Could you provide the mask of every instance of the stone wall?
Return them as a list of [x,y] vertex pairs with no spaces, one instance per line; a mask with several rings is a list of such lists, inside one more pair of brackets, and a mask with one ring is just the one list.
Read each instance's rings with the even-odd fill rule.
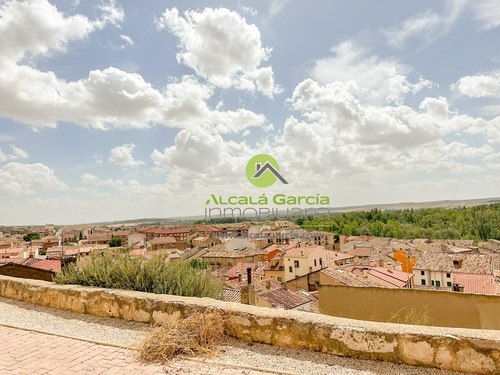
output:
[[500,333],[496,331],[413,326],[361,321],[339,318],[318,314],[263,308],[202,298],[183,297],[89,287],[58,285],[49,282],[0,276],[0,296],[21,300],[49,307],[101,316],[112,317],[143,322],[160,323],[173,316],[180,316],[198,311],[221,310],[226,313],[228,320],[227,327],[230,334],[239,339],[276,345],[316,351],[363,359],[380,360],[484,374],[500,373]]
[[493,329],[500,330],[500,296],[441,291],[435,291],[412,289],[397,289],[362,287],[353,287],[341,285],[321,285],[319,291],[319,300],[320,310],[323,314],[354,319],[368,320],[380,322],[397,321],[391,318],[396,314],[403,318],[412,308],[417,312],[427,311],[431,325],[443,327],[454,327],[480,329]]

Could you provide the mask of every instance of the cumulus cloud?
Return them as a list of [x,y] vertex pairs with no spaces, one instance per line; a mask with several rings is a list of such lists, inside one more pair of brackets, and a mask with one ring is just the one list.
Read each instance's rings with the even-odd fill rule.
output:
[[456,84],[452,85],[451,88],[457,90],[461,93],[470,97],[476,98],[483,97],[500,97],[500,74],[486,75],[479,74],[472,76],[466,76],[459,79]]
[[23,164],[14,162],[4,165],[0,170],[0,195],[24,195],[35,194],[35,190],[52,191],[66,190],[69,187],[56,177],[53,170],[46,166],[40,163],[30,164]]
[[170,32],[179,38],[179,46],[181,50],[177,55],[178,61],[195,70],[196,74],[206,79],[212,84],[225,88],[233,87],[250,91],[259,91],[270,97],[283,90],[274,83],[274,75],[271,67],[259,67],[270,57],[271,49],[262,47],[261,36],[257,26],[247,24],[245,19],[237,13],[224,8],[213,9],[207,8],[200,12],[191,10],[184,13],[184,17],[180,16],[177,8],[166,10],[156,22],[159,29],[167,28]]
[[340,82],[348,84],[350,92],[354,93],[362,100],[374,104],[392,103],[401,104],[407,94],[416,93],[426,87],[432,87],[433,83],[422,78],[415,83],[409,82],[405,75],[411,72],[412,68],[391,58],[384,59],[374,55],[370,55],[370,50],[359,45],[352,40],[348,40],[338,44],[330,49],[334,56],[317,60],[312,70],[312,77],[322,83]]
[[[246,144],[223,139],[221,135],[204,131],[201,129],[196,130],[183,130],[176,135],[174,145],[167,147],[162,151],[155,149],[151,155],[151,159],[156,166],[171,170],[177,181],[184,180],[184,183],[194,180],[201,181],[207,178],[211,178],[211,183],[217,183],[223,181],[227,182],[226,178],[236,178],[237,169],[239,165],[243,163],[246,158],[249,158],[252,152]],[[214,181],[211,176],[219,176],[220,181]]]
[[6,1],[0,8],[0,13],[4,16],[0,17],[0,37],[2,41],[0,48],[0,55],[3,59],[7,57],[17,61],[21,60],[28,52],[32,55],[47,54],[51,51],[64,51],[67,43],[85,38],[96,26],[86,17],[81,15],[66,17],[58,11],[56,7],[45,0],[17,1]]
[[127,144],[113,148],[110,152],[109,161],[110,164],[114,164],[126,167],[133,167],[146,164],[143,161],[135,160],[132,154],[133,151],[137,146],[131,143]]
[[301,169],[300,165],[307,165],[309,170],[319,174],[328,172],[340,175],[348,175],[364,171],[415,170],[446,170],[450,172],[464,172],[479,171],[478,167],[459,159],[466,157],[483,158],[494,151],[489,145],[474,147],[458,142],[445,143],[441,140],[446,136],[455,136],[477,126],[477,133],[484,131],[484,120],[457,114],[450,110],[446,98],[425,98],[421,103],[418,111],[406,106],[379,106],[363,105],[350,91],[348,85],[338,82],[322,85],[310,78],[298,84],[288,102],[292,109],[300,111],[303,120],[292,116],[286,120],[280,152],[287,161],[292,164],[292,170]]
[[[24,65],[22,61],[26,54],[49,56],[52,51],[64,51],[68,43],[86,38],[92,31],[108,24],[118,25],[124,18],[123,10],[113,1],[100,6],[102,14],[100,20],[92,21],[82,15],[66,16],[45,0],[32,0],[28,2],[10,1],[3,5],[1,11],[7,15],[0,19],[0,39],[5,41],[0,47],[0,115],[38,127],[56,127],[59,122],[70,122],[98,129],[121,128],[147,128],[156,124],[177,127],[204,126],[213,128],[221,132],[237,132],[248,127],[265,125],[265,117],[248,110],[225,111],[210,108],[207,103],[213,93],[213,89],[207,85],[200,84],[195,77],[187,76],[169,83],[161,90],[156,89],[139,74],[126,72],[114,67],[91,71],[86,78],[75,81],[67,82],[51,71],[43,72],[32,66]],[[248,73],[256,75],[255,85],[266,91],[272,83],[269,79],[269,68],[261,68]],[[130,41],[124,36],[125,41]]]
[[10,155],[5,153],[0,149],[0,162],[6,161],[10,160],[25,159],[29,157],[29,154],[25,151],[24,150],[13,145],[10,145],[11,151]]

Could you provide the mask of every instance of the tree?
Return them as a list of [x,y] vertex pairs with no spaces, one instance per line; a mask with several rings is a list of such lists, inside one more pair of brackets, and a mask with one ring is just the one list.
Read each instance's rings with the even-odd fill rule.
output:
[[118,247],[122,246],[122,238],[120,237],[113,237],[109,242],[109,246],[112,247]]
[[24,241],[29,242],[36,239],[40,239],[40,237],[38,233],[29,233],[25,235],[24,234],[23,239]]
[[190,266],[195,269],[202,270],[206,269],[208,268],[208,264],[206,261],[202,261],[198,259],[193,259],[189,261]]

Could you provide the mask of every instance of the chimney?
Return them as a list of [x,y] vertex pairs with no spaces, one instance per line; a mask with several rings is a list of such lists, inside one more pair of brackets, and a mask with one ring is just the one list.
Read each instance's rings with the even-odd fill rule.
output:
[[261,163],[256,163],[256,167],[255,168],[257,169],[255,169],[257,173],[259,171],[261,167]]
[[392,268],[391,262],[387,262],[386,267],[386,269],[390,271]]
[[384,267],[384,262],[381,258],[379,261],[379,265],[380,267]]
[[238,281],[241,282],[242,280],[242,276],[240,273],[238,276]]
[[270,290],[271,284],[271,280],[269,279],[270,280],[266,280],[266,289],[269,290]]
[[247,278],[248,284],[251,284],[251,274],[252,270],[249,266],[247,269]]

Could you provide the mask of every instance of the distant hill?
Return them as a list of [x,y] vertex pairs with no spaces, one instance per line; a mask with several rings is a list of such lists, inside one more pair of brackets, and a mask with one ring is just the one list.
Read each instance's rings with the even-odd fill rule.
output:
[[406,202],[390,204],[377,204],[357,206],[349,206],[334,208],[331,209],[335,212],[368,211],[372,209],[377,208],[383,211],[386,210],[400,210],[414,208],[412,209],[435,208],[446,208],[469,207],[500,202],[500,197],[498,198],[486,198],[478,199],[456,200],[447,200],[424,202]]
[[[382,211],[391,210],[400,210],[413,208],[415,210],[426,208],[446,208],[469,207],[500,202],[500,197],[495,198],[470,199],[462,200],[447,200],[423,202],[406,202],[387,204],[374,204],[357,206],[329,207],[331,213],[368,211],[372,209],[377,208]],[[107,225],[158,224],[164,225],[183,224],[188,224],[204,218],[203,214],[196,216],[182,216],[166,218],[147,218],[128,220],[91,223],[86,225]],[[285,215],[285,211],[279,211],[281,212]]]

